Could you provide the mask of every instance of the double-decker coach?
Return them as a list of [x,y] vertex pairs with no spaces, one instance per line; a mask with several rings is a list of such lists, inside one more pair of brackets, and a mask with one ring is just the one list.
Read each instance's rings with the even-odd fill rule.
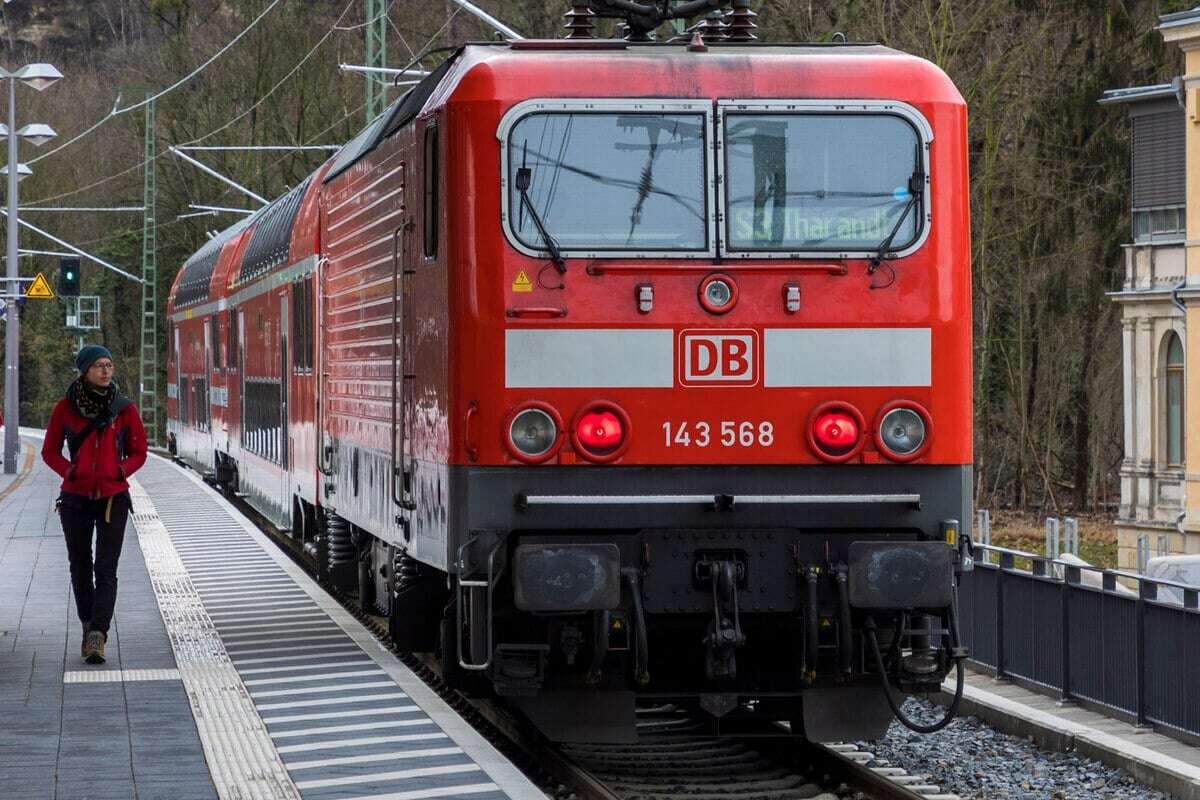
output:
[[448,681],[508,697],[554,738],[621,739],[634,736],[634,704],[641,698],[692,706],[729,729],[741,720],[784,719],[814,740],[875,737],[887,728],[901,692],[934,690],[963,654],[955,635],[953,586],[971,501],[971,305],[965,102],[946,75],[927,61],[875,45],[657,44],[588,39],[470,44],[458,50],[299,187],[211,241],[184,266],[172,295],[170,430],[179,453],[302,540],[323,578],[387,619],[401,649],[438,652]]

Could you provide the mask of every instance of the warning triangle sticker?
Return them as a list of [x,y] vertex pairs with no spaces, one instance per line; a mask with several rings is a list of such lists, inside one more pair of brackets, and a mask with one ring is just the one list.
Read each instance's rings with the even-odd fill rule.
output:
[[518,275],[512,284],[512,292],[532,292],[533,290],[532,284],[524,271],[520,271]]
[[39,272],[34,280],[25,293],[25,298],[38,299],[53,299],[55,296],[43,274]]

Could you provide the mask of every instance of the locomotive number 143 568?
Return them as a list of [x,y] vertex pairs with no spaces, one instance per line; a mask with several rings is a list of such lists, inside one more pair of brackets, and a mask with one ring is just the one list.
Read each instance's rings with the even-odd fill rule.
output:
[[702,421],[667,421],[662,424],[665,447],[702,447],[717,446],[729,448],[738,447],[748,448],[754,446],[769,447],[773,445],[775,440],[774,424],[769,421],[737,421],[724,420],[713,423]]

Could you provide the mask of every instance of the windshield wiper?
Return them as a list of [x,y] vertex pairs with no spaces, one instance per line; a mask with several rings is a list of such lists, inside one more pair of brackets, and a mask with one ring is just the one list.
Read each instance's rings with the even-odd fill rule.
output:
[[556,242],[546,229],[529,196],[528,191],[531,184],[531,170],[523,165],[517,170],[516,185],[521,197],[522,205],[528,212],[538,231],[555,267],[560,274],[566,274],[566,265]]
[[910,198],[889,234],[881,243],[867,270],[867,274],[873,275],[889,252],[892,244],[900,228],[911,211],[915,208],[924,186],[925,174],[919,170],[912,173],[908,182],[908,187]]

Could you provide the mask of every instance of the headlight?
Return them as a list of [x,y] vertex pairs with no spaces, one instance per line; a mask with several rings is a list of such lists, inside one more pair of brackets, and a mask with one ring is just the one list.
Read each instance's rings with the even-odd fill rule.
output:
[[889,412],[883,419],[880,432],[881,438],[887,449],[899,455],[909,455],[919,449],[924,442],[926,433],[924,422],[916,412],[908,408],[898,408]]
[[875,427],[875,434],[877,446],[882,453],[893,460],[910,461],[921,456],[928,446],[932,429],[930,416],[925,409],[914,403],[906,401],[896,401],[885,406],[880,410]]
[[558,426],[549,413],[539,408],[526,408],[515,415],[510,423],[508,433],[509,443],[517,456],[535,460],[548,455],[558,440]]
[[699,299],[702,307],[711,313],[718,314],[724,314],[733,308],[737,301],[738,291],[736,284],[729,276],[717,274],[709,276],[702,281],[699,288]]

